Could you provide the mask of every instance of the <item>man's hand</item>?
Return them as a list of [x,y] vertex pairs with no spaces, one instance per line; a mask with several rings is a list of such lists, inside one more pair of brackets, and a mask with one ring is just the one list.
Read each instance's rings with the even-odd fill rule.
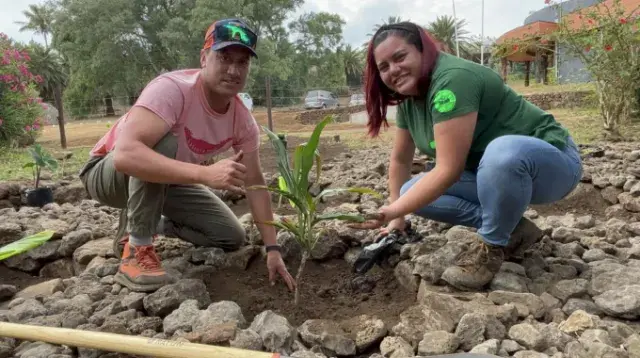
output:
[[277,273],[283,278],[288,287],[290,291],[293,291],[296,285],[294,278],[290,274],[287,269],[283,261],[280,253],[276,251],[272,251],[267,254],[267,264],[269,275],[269,280],[271,285],[275,285],[276,273]]
[[240,151],[231,158],[222,160],[217,162],[213,165],[202,167],[200,174],[200,181],[204,184],[215,189],[229,190],[236,193],[245,194],[244,188],[247,168],[241,162],[244,152]]

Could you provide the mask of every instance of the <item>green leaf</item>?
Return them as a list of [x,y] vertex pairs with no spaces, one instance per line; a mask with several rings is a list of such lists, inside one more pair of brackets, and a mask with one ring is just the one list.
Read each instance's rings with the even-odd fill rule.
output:
[[28,251],[41,245],[52,238],[55,232],[56,231],[51,230],[47,230],[36,234],[28,236],[17,241],[11,243],[0,248],[0,261],[5,259],[22,253]]
[[36,165],[34,162],[31,162],[24,164],[23,169],[32,168]]
[[326,196],[334,195],[340,193],[346,192],[364,194],[368,194],[373,196],[377,198],[381,198],[382,196],[381,194],[369,188],[361,187],[355,187],[351,188],[346,188],[326,189],[321,192],[316,198],[316,203],[322,198]]
[[365,221],[364,217],[360,215],[341,213],[327,213],[325,214],[319,215],[315,217],[314,224],[320,221],[329,220],[339,220],[357,222],[361,223]]
[[300,205],[303,203],[296,196],[288,191],[282,190],[280,188],[270,187],[263,185],[255,185],[247,188],[249,190],[267,190],[278,194],[288,199],[293,202],[294,205],[299,207],[300,208],[304,208],[307,206]]
[[310,170],[313,165],[315,158],[317,150],[318,145],[320,140],[320,136],[325,126],[329,123],[333,121],[333,116],[326,116],[322,121],[317,124],[308,142],[304,146],[303,152],[301,157],[302,161],[300,176],[300,181],[301,187],[304,187],[305,192],[308,188],[308,175]]
[[322,158],[318,150],[316,149],[315,153],[316,165],[316,177],[315,182],[318,183],[319,183],[322,167]]
[[263,129],[267,134],[277,155],[277,164],[280,175],[283,177],[288,187],[291,192],[295,192],[296,187],[296,183],[293,177],[293,174],[289,163],[288,154],[284,144],[276,134],[271,131],[266,127],[263,126]]

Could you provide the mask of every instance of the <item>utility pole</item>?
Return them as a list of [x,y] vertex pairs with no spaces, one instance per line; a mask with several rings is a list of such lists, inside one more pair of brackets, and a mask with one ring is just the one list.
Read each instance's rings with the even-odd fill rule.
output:
[[481,10],[481,63],[484,67],[484,0],[482,0],[481,5],[482,9]]
[[452,0],[453,9],[454,23],[455,35],[456,49],[456,53],[457,57],[460,57],[459,49],[458,30],[458,24],[455,7],[455,0]]
[[268,123],[268,127],[270,131],[273,131],[272,114],[272,108],[271,93],[270,76],[266,76],[266,97],[267,105]]

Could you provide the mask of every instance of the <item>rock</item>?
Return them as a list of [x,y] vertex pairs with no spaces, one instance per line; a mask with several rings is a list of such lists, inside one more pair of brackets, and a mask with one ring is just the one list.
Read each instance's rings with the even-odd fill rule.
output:
[[572,314],[575,310],[583,310],[588,313],[597,315],[601,313],[601,311],[592,300],[588,299],[582,299],[572,298],[567,301],[567,303],[562,307],[562,311],[568,315]]
[[546,343],[543,334],[534,326],[530,324],[526,323],[522,323],[514,325],[510,328],[508,334],[509,338],[513,340],[527,348],[533,349],[539,351],[543,351],[547,349]]
[[458,349],[460,342],[456,335],[445,331],[426,332],[418,345],[418,354],[428,356],[433,355],[454,353]]
[[354,355],[356,352],[356,345],[354,340],[348,337],[346,333],[337,322],[329,320],[319,319],[306,320],[297,330],[302,340],[309,345],[318,345],[331,351],[338,355]]
[[610,290],[615,289],[629,285],[635,285],[637,282],[637,278],[640,277],[640,267],[631,266],[627,266],[615,263],[606,263],[593,267],[591,286],[588,292],[593,296],[598,295]]
[[[523,347],[516,342],[512,340],[508,339],[506,339],[501,342],[500,349],[500,351],[504,351],[507,354],[511,354],[518,351],[523,350],[524,350],[524,347]],[[493,354],[488,352],[487,352],[489,354]],[[492,353],[495,354],[497,353]]]
[[613,205],[618,203],[618,195],[619,195],[624,191],[620,188],[609,186],[600,191],[600,192],[602,196],[609,204]]
[[546,354],[535,351],[527,350],[523,351],[520,351],[515,353],[513,357],[516,358],[548,358],[550,357]]
[[417,346],[422,339],[425,333],[429,331],[441,331],[452,332],[455,325],[451,318],[424,305],[418,305],[409,308],[400,314],[400,322],[392,328],[392,332],[396,335],[401,337],[408,342]]
[[139,317],[132,320],[127,323],[127,328],[132,334],[136,335],[140,335],[145,332],[151,330],[154,334],[163,327],[163,320],[159,317]]
[[575,333],[583,331],[592,328],[596,326],[599,320],[599,316],[592,315],[582,310],[576,310],[564,321],[560,324],[558,328],[563,332],[568,333]]
[[227,259],[226,264],[227,266],[240,269],[245,270],[253,258],[260,253],[260,246],[250,245],[248,246],[244,246],[237,250],[229,253],[226,258]]
[[572,280],[562,280],[556,283],[556,285],[552,288],[550,292],[553,296],[557,298],[563,302],[565,302],[570,298],[579,298],[587,293],[588,287],[589,282],[584,279],[576,279]]
[[263,345],[262,343],[262,339],[259,334],[254,331],[250,329],[245,329],[243,330],[238,330],[234,339],[232,339],[229,343],[231,347],[243,349],[259,351],[262,350]]
[[104,285],[99,282],[97,276],[88,275],[86,276],[80,276],[74,283],[74,284],[67,287],[64,292],[64,296],[67,298],[71,298],[77,295],[86,294],[90,297],[92,301],[100,301],[108,294],[111,289],[110,285]]
[[[201,339],[201,343],[205,344],[214,345],[220,345],[227,346],[231,340],[235,338],[235,335],[238,328],[237,321],[229,322],[217,325],[208,326],[207,330],[202,333]],[[199,334],[201,332],[193,332]]]
[[270,310],[267,310],[257,315],[254,319],[249,328],[258,334],[261,338],[264,346],[267,350],[275,352],[288,349],[292,344],[296,334],[296,328],[290,325],[290,324],[286,318],[277,314]]
[[59,186],[53,191],[54,201],[59,204],[66,203],[72,203],[77,202],[83,199],[87,199],[88,197],[87,192],[82,183],[78,182],[69,185]]
[[499,350],[500,340],[496,339],[491,339],[484,342],[473,347],[469,352],[470,353],[483,354],[489,354],[494,355],[498,354]]
[[490,300],[499,305],[509,303],[513,303],[518,311],[518,315],[523,318],[528,316],[530,314],[537,318],[543,317],[545,313],[545,303],[537,296],[530,293],[518,293],[502,291],[493,291],[487,296]]
[[600,329],[586,329],[582,334],[578,340],[585,343],[593,342],[602,343],[611,346],[613,345],[609,334],[606,330]]
[[206,286],[201,280],[193,279],[181,279],[176,283],[165,286],[150,294],[143,299],[144,308],[150,315],[163,317],[171,313],[174,309],[178,308],[181,302],[191,299],[196,299],[201,306],[207,306],[210,302],[210,298]]
[[1,224],[0,225],[0,246],[3,246],[7,244],[18,240],[22,238],[23,234],[22,233],[22,227],[15,223],[6,222]]
[[33,342],[29,343],[26,343],[19,346],[14,353],[16,358],[48,358],[53,356],[62,354],[65,355],[71,355],[72,351],[68,348],[47,343],[43,342]]
[[87,229],[81,229],[76,231],[73,231],[63,236],[58,249],[58,253],[63,257],[67,257],[72,255],[74,251],[91,240],[93,236],[91,231]]
[[495,274],[490,284],[491,291],[508,291],[513,292],[524,293],[529,292],[528,287],[529,279],[520,275],[508,272],[502,272],[502,271]]
[[348,248],[347,244],[342,241],[337,232],[333,229],[327,229],[321,234],[322,236],[318,241],[314,249],[311,253],[311,258],[315,260],[328,260],[334,258],[340,258],[346,253]]
[[506,329],[503,324],[494,317],[488,316],[481,313],[467,313],[462,317],[455,330],[455,334],[459,340],[461,349],[468,350],[481,343],[486,339],[502,339],[506,333]]
[[37,300],[33,298],[29,298],[22,301],[22,302],[14,306],[10,307],[8,314],[10,321],[15,323],[25,321],[34,318],[46,315],[48,314],[48,310],[44,307],[42,303]]
[[192,331],[192,324],[196,321],[200,314],[200,309],[198,301],[194,299],[190,299],[182,302],[177,309],[166,316],[162,322],[163,329],[164,333],[171,337],[177,330],[182,330],[188,332]]
[[628,285],[606,291],[600,295],[594,297],[595,304],[604,312],[611,316],[629,319],[637,319],[640,315],[640,285]]
[[44,265],[40,270],[40,276],[50,278],[69,278],[74,276],[75,274],[73,262],[68,258],[63,258]]
[[416,293],[418,290],[420,277],[412,272],[414,268],[412,263],[409,260],[399,262],[396,266],[394,270],[394,274],[399,283],[408,291]]
[[372,346],[377,345],[387,334],[388,330],[384,322],[378,318],[366,315],[360,315],[341,322],[340,326],[355,343],[357,352],[362,352],[367,350]]
[[246,325],[246,321],[238,304],[232,301],[219,301],[209,305],[207,309],[201,312],[196,322],[193,323],[193,327],[194,331],[199,331],[203,332],[208,330],[210,326],[215,326],[230,322],[233,322],[240,326]]
[[395,336],[388,336],[383,339],[380,345],[380,351],[384,358],[402,358],[411,357],[415,356],[413,346],[403,339],[403,338]]
[[113,252],[112,245],[113,243],[111,238],[101,238],[103,239],[93,240],[89,241],[74,251],[73,256],[74,261],[81,265],[85,265],[89,263],[94,257],[98,256],[103,257],[112,256]]

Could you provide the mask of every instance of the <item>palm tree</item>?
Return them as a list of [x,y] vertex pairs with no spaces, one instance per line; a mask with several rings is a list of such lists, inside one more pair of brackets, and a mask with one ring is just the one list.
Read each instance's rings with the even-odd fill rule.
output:
[[349,86],[361,84],[361,78],[364,67],[364,54],[362,50],[356,49],[348,44],[338,49],[338,53],[341,59],[344,69],[345,76],[347,83]]
[[30,4],[28,10],[24,10],[22,14],[26,17],[27,21],[16,21],[15,23],[22,26],[18,31],[31,31],[43,35],[45,43],[45,47],[48,48],[48,36],[51,32],[53,20],[53,14],[54,12],[52,7],[47,5],[42,5]]
[[[367,35],[370,39],[377,32],[379,28],[385,25],[393,24],[398,23],[409,20],[405,20],[398,16],[387,16],[389,17],[385,20],[383,19],[381,24],[375,24],[372,29],[372,33],[367,33]],[[369,41],[367,41],[363,44],[363,48],[367,48],[369,44]]]
[[[453,16],[445,15],[437,16],[436,20],[428,24],[425,28],[438,40],[451,49],[456,49],[456,22]],[[468,49],[466,47],[469,41],[468,37],[469,33],[465,28],[467,25],[466,19],[457,19],[457,38],[459,42],[461,56],[468,57],[469,53]]]

